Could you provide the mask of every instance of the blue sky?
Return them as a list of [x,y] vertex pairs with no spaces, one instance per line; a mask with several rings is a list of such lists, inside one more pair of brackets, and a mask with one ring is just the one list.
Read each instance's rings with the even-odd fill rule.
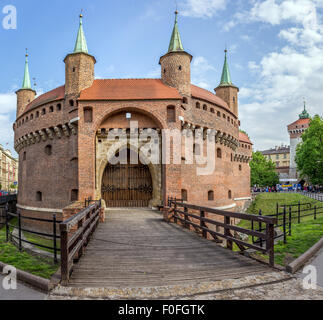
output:
[[[218,85],[222,70],[225,45],[229,50],[229,63],[234,84],[240,88],[240,116],[243,129],[248,132],[258,150],[289,142],[286,125],[296,120],[302,109],[303,97],[307,98],[308,112],[322,114],[323,88],[323,0],[178,0],[180,32],[185,50],[195,56],[192,65],[192,82],[212,91]],[[6,30],[0,25],[1,50],[0,55],[1,70],[0,85],[0,143],[13,151],[13,140],[12,123],[15,118],[15,91],[21,86],[23,73],[25,48],[29,48],[31,77],[36,79],[38,94],[64,84],[64,57],[73,50],[78,27],[78,16],[82,8],[84,12],[84,28],[90,53],[97,58],[96,78],[159,78],[159,57],[167,51],[174,20],[175,0],[126,0],[114,1],[100,0],[56,1],[24,0],[0,0],[0,21],[6,16],[1,10],[7,5],[14,5],[17,10],[17,30]]]

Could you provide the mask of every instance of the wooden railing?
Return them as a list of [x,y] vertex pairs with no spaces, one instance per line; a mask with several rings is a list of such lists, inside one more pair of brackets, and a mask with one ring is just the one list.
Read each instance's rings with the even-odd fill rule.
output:
[[86,246],[99,223],[101,206],[101,201],[99,200],[90,205],[74,216],[60,224],[61,250],[61,276],[62,284],[65,285],[69,282],[70,276],[73,270],[74,262],[80,259],[84,251],[85,246]]
[[[277,218],[240,213],[230,212],[204,207],[184,203],[172,198],[168,198],[168,214],[172,214],[170,218],[176,225],[179,221],[185,228],[190,229],[190,225],[197,231],[202,231],[202,237],[207,239],[209,235],[215,240],[225,239],[227,248],[233,251],[233,243],[235,243],[241,252],[245,251],[248,247],[265,254],[269,254],[269,262],[270,266],[274,267],[274,226],[277,222]],[[265,232],[260,232],[255,230],[251,230],[236,226],[231,223],[231,219],[246,220],[266,224]],[[265,242],[266,246],[262,247],[242,240],[235,237],[232,233],[232,231],[241,233],[249,236],[261,238]],[[211,214],[224,217],[224,222],[221,222],[206,216]],[[214,226],[218,228],[213,230],[208,226]],[[219,232],[222,227],[223,233]]]

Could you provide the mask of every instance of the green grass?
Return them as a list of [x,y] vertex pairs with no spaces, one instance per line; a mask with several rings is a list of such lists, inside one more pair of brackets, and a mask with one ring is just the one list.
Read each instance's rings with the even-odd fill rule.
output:
[[11,265],[19,269],[41,277],[46,279],[50,279],[53,274],[57,271],[59,265],[54,265],[51,259],[42,258],[35,256],[31,255],[24,251],[20,252],[17,247],[10,243],[5,243],[6,237],[5,227],[0,230],[0,261],[7,264]]
[[323,217],[322,215],[316,220],[309,220],[304,222],[300,224],[292,224],[292,236],[287,236],[287,243],[285,244],[281,241],[275,245],[275,262],[281,265],[285,265],[291,262],[309,249],[317,242],[323,237]]
[[[318,241],[323,237],[323,212],[317,216],[317,220],[314,220],[314,216],[302,217],[300,224],[297,224],[297,219],[293,219],[292,228],[292,236],[287,236],[287,244],[283,244],[283,241],[279,241],[275,246],[275,263],[285,266],[305,252]],[[270,215],[276,213],[276,205],[278,202],[279,206],[297,204],[300,200],[300,203],[311,203],[313,209],[315,205],[319,207],[323,207],[323,203],[318,202],[313,199],[297,194],[291,193],[268,193],[259,195],[249,208],[248,207],[247,213],[258,215],[259,209],[261,209],[263,215]],[[251,222],[243,220],[237,225],[244,228],[251,229]],[[300,213],[302,215],[309,214],[314,212],[314,209],[309,211]],[[264,258],[267,256],[257,253],[257,256]],[[297,217],[297,213],[293,213],[292,218]],[[297,211],[297,207],[293,207],[293,211]],[[258,229],[258,223],[254,225]],[[251,237],[249,237],[249,241],[251,244]],[[302,206],[304,210],[307,206]],[[264,224],[261,228],[265,228]],[[279,212],[282,212],[281,207]],[[319,211],[323,211],[321,208]]]
[[[42,245],[49,247],[53,247],[54,246],[53,241],[52,239],[46,238],[33,234],[27,232],[23,232],[23,234],[27,240],[28,241]],[[34,246],[40,249],[48,252],[53,253],[54,250],[42,247],[35,245]],[[18,226],[18,220],[19,219],[15,218],[10,221],[10,223],[11,225]],[[58,238],[57,241],[57,249],[60,249],[60,242]]]

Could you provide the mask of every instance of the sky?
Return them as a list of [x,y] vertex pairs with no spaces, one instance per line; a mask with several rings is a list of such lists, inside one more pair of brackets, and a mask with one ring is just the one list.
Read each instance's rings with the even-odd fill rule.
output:
[[[194,56],[192,63],[192,83],[212,91],[219,84],[224,60],[224,49],[228,48],[228,59],[233,83],[240,88],[239,99],[239,114],[242,129],[248,133],[256,150],[263,150],[283,144],[289,145],[287,125],[297,120],[305,101],[309,113],[322,115],[323,105],[323,0],[177,0],[179,15],[179,28],[185,50]],[[97,78],[160,78],[159,58],[167,52],[173,26],[176,0],[59,0],[52,1],[30,0],[0,0],[0,74],[0,144],[14,153],[12,125],[16,115],[16,100],[15,91],[21,87],[23,77],[25,48],[28,48],[30,73],[38,95],[64,84],[64,57],[74,50],[81,9],[84,16],[83,23],[89,51],[97,60],[95,72]],[[16,29],[6,29],[7,5],[15,6],[17,14]]]

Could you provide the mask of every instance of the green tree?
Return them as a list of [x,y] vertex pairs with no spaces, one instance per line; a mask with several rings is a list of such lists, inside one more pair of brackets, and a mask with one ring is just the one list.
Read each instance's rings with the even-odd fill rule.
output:
[[276,167],[272,160],[267,160],[267,158],[260,152],[258,151],[253,153],[253,158],[251,162],[250,161],[251,175],[251,186],[258,185],[262,187],[270,186],[274,186],[279,183],[279,178],[278,174],[275,170]]
[[295,160],[297,164],[297,168],[303,178],[307,178],[312,183],[316,185],[323,185],[323,119],[317,114],[310,122],[310,126],[304,133],[301,138],[302,138],[302,142],[297,146]]

